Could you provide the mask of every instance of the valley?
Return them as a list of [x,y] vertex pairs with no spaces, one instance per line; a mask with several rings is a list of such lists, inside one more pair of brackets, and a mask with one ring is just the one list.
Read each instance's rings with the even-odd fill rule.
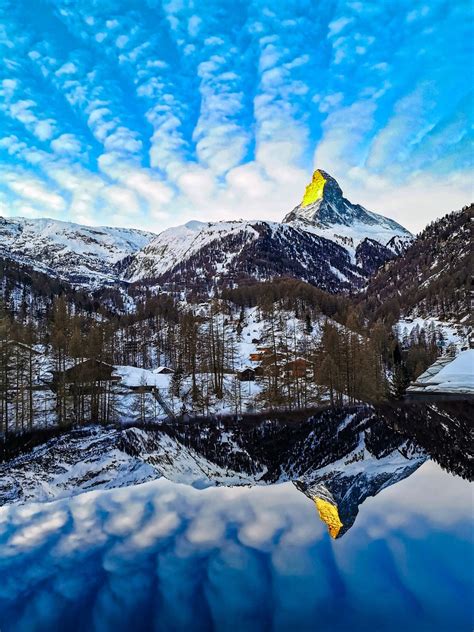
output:
[[471,206],[434,223],[415,238],[399,225],[346,200],[337,182],[325,172],[317,169],[301,203],[280,224],[264,222],[191,223],[156,235],[134,230],[89,228],[46,220],[2,222],[0,279],[3,301],[0,317],[1,409],[0,433],[3,439],[37,429],[96,423],[151,423],[182,418],[297,410],[403,398],[408,386],[442,354],[456,354],[472,345],[469,286],[470,230]]

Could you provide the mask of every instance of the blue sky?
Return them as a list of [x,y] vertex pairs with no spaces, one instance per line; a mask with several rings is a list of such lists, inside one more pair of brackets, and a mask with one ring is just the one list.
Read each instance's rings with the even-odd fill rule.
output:
[[468,203],[472,196],[472,114],[473,34],[470,2],[433,0],[425,4],[411,0],[360,2],[301,0],[3,0],[0,4],[0,44],[4,61],[0,73],[0,215],[56,218],[92,224],[124,225],[158,230],[192,219],[208,220],[250,218],[278,219],[299,202],[313,167],[321,167],[337,178],[347,196],[372,210],[388,214],[415,231],[435,217]]

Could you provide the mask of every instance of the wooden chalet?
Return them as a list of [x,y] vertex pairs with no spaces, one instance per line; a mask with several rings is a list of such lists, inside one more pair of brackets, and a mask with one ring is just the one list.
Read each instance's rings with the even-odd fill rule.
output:
[[113,374],[114,370],[114,366],[99,360],[93,359],[88,359],[80,363],[69,368],[62,372],[54,371],[53,373],[52,386],[53,390],[57,390],[59,384],[65,385],[72,391],[78,388],[82,390],[95,387],[109,383],[117,383],[121,381],[121,377]]
[[262,366],[256,367],[247,367],[237,372],[237,378],[242,382],[248,382],[255,381],[256,377],[262,376],[264,372]]
[[307,376],[310,371],[311,373],[314,369],[314,364],[306,359],[304,358],[297,358],[283,365],[283,372],[293,378],[302,378]]

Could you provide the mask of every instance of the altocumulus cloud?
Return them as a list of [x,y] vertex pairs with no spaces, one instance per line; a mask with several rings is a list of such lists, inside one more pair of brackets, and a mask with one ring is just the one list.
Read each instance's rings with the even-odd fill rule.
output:
[[0,5],[0,43],[4,65],[0,79],[0,170],[7,175],[0,179],[0,211],[7,215],[51,216],[88,223],[127,224],[156,230],[192,219],[279,218],[296,203],[314,165],[325,168],[338,179],[347,195],[376,211],[384,212],[417,231],[431,218],[470,202],[472,158],[472,97],[466,77],[473,55],[467,0],[447,4],[441,0],[415,6],[408,0],[371,3],[341,2],[238,0],[231,5],[218,0],[79,1],[47,0],[38,15],[33,0],[7,0]]

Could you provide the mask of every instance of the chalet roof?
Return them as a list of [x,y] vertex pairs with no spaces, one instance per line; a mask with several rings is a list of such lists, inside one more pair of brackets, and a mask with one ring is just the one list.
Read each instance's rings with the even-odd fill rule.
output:
[[33,353],[37,355],[41,355],[41,352],[33,346],[22,342],[10,339],[7,340],[3,339],[5,340],[0,340],[0,344],[14,346],[19,347],[23,349]]
[[59,375],[63,374],[66,381],[82,381],[84,382],[100,380],[105,381],[120,381],[119,377],[113,375],[114,366],[108,363],[95,359],[90,358],[73,366],[68,368],[63,372],[54,371],[53,373],[54,379],[57,379]]
[[281,364],[281,363],[285,356],[281,353],[277,352],[276,354],[270,353],[272,354],[266,354],[261,360],[260,365],[263,366],[267,366],[273,364]]
[[313,364],[313,362],[305,358],[301,357],[298,357],[294,359],[289,361],[286,365],[287,366],[295,364]]

